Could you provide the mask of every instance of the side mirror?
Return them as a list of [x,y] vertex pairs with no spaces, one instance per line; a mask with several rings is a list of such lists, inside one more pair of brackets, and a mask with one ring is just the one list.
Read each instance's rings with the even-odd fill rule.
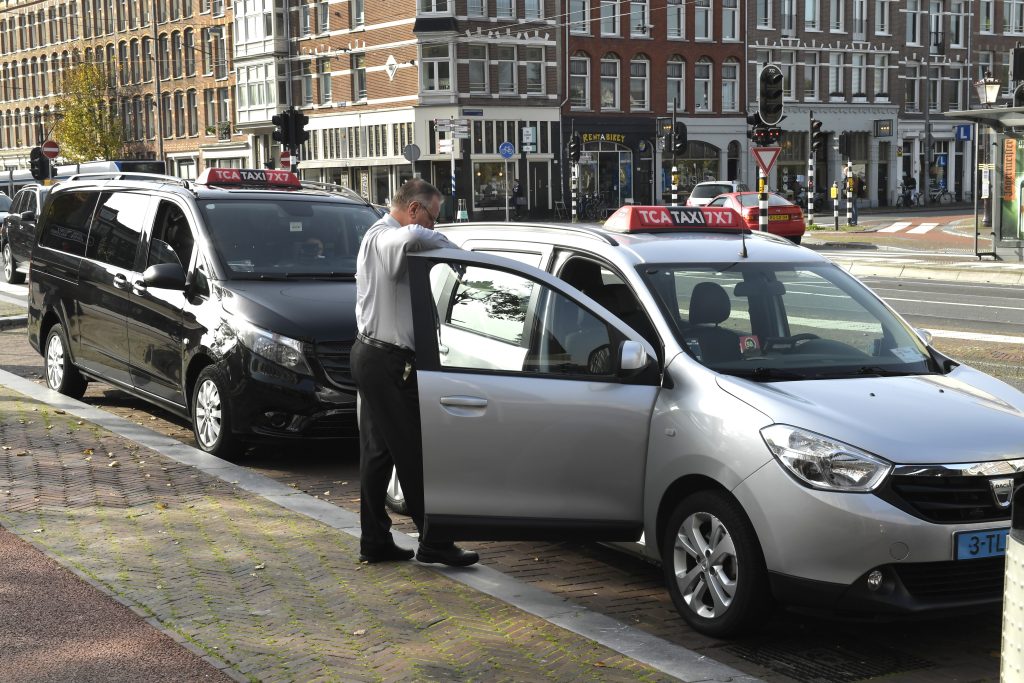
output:
[[146,269],[143,274],[143,282],[148,287],[154,287],[184,291],[186,284],[186,278],[185,273],[181,265],[177,263],[164,263],[151,266]]
[[649,359],[648,355],[644,347],[640,342],[628,340],[623,342],[621,346],[620,361],[619,367],[624,372],[633,372],[641,370],[647,366]]
[[36,221],[36,213],[32,210],[27,210],[29,211],[24,211],[20,213],[20,219],[27,221]]
[[931,332],[925,329],[921,328],[914,328],[916,333],[927,346],[932,346],[933,336]]

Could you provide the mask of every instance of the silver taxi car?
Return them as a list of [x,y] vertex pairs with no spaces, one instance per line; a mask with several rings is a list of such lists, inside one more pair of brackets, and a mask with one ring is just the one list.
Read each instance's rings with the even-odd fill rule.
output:
[[410,262],[424,450],[426,525],[465,540],[589,539],[617,543],[662,564],[674,605],[693,628],[709,635],[730,636],[754,626],[773,603],[880,615],[975,608],[999,603],[1011,492],[1024,466],[1024,393],[942,354],[863,284],[828,260],[781,237],[747,231],[734,211],[719,207],[631,207],[622,207],[602,228],[517,224],[463,224],[443,229],[464,250],[439,250],[413,255]]

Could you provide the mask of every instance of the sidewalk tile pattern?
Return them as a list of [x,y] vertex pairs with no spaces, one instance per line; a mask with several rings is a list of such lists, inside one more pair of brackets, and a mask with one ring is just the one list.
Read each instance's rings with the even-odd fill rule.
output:
[[0,524],[37,545],[63,565],[72,566],[112,594],[158,621],[164,628],[253,681],[666,681],[664,674],[457,583],[418,563],[358,564],[356,539],[137,445],[108,431],[0,388]]

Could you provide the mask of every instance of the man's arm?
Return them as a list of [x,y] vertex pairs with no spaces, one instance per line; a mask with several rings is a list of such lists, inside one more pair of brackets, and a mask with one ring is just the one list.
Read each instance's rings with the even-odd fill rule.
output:
[[411,225],[395,230],[389,231],[385,238],[378,245],[380,255],[387,268],[387,272],[396,279],[405,272],[406,264],[406,253],[425,251],[440,248],[459,248],[443,235],[437,232],[418,225]]

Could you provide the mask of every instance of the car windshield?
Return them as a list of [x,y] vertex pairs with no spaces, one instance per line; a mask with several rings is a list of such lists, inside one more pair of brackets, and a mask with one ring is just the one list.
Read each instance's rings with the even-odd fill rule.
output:
[[265,196],[258,198],[223,198],[200,200],[198,204],[214,246],[231,279],[252,279],[349,277],[354,276],[359,245],[367,229],[378,220],[378,214],[369,206],[335,201],[297,200],[293,198]]
[[699,184],[695,186],[690,196],[697,198],[712,198],[724,193],[728,193],[732,191],[732,186],[727,183],[717,183],[715,184]]
[[[759,199],[758,193],[748,193],[746,194],[738,194],[737,199],[743,207],[757,207]],[[789,207],[794,206],[793,203],[778,195],[773,193],[768,193],[768,206],[782,206]]]
[[642,272],[682,347],[702,364],[722,373],[766,381],[933,373],[938,365],[918,336],[865,287],[834,264],[740,263],[724,264],[666,264],[645,266]]

